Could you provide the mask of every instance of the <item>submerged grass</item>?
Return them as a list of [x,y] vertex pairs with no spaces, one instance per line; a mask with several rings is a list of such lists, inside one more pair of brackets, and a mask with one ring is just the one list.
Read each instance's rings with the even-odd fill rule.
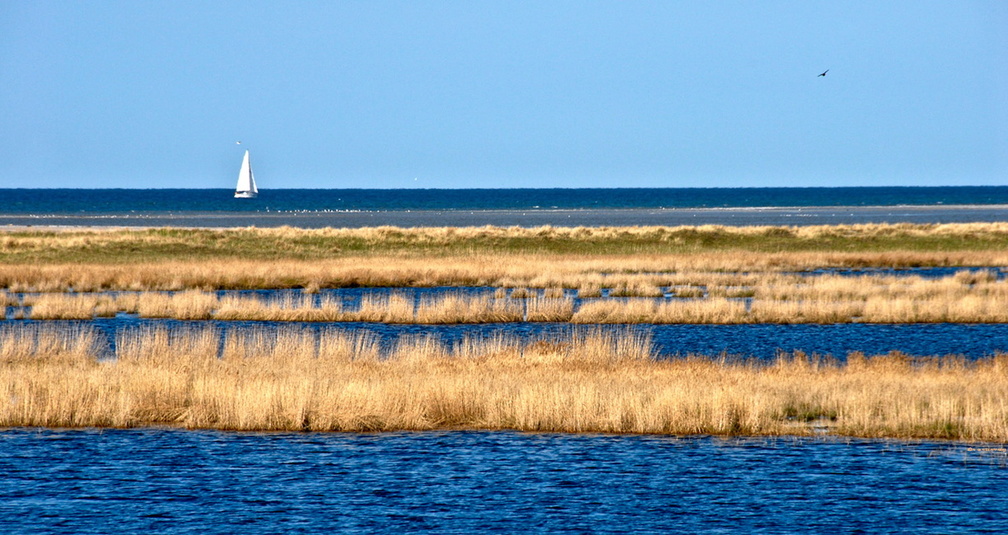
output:
[[588,329],[566,336],[528,342],[502,335],[486,339],[470,338],[451,346],[429,336],[404,337],[392,348],[382,351],[375,337],[366,331],[292,328],[219,331],[207,326],[181,329],[141,328],[120,332],[113,355],[105,355],[93,330],[79,327],[25,325],[0,328],[0,426],[104,427],[171,426],[244,430],[378,431],[441,429],[513,429],[530,431],[745,435],[808,434],[822,432],[851,436],[1008,441],[1008,355],[999,355],[972,363],[960,358],[917,358],[898,354],[870,357],[852,354],[845,363],[799,354],[783,356],[769,363],[693,357],[664,361],[654,358],[648,337],[626,331],[614,333]]

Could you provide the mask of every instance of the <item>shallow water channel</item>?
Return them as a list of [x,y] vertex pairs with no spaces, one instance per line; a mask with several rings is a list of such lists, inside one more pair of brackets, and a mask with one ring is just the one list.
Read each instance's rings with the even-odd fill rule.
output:
[[1002,446],[949,443],[790,438],[733,439],[685,437],[528,434],[508,432],[438,432],[370,434],[276,434],[151,429],[145,430],[7,430],[0,434],[0,514],[5,532],[61,533],[154,532],[162,533],[403,532],[426,530],[443,533],[567,532],[571,533],[752,532],[909,533],[1005,532],[1008,528],[1008,459]]

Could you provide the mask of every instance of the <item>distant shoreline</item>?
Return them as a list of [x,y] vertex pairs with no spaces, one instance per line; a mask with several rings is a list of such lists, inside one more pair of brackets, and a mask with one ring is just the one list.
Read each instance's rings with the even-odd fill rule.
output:
[[318,211],[212,212],[125,212],[66,214],[0,214],[0,228],[36,227],[110,227],[143,228],[157,227],[222,228],[242,227],[357,228],[380,226],[419,227],[516,226],[525,227],[548,226],[664,226],[705,225],[750,226],[755,225],[794,226],[883,223],[955,223],[1008,221],[1008,205],[972,205],[841,206],[673,208],[537,209]]

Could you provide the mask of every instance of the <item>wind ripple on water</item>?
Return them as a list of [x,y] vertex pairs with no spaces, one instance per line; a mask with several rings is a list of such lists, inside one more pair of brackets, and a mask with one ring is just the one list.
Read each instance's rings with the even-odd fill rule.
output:
[[951,532],[1008,530],[1008,473],[1004,448],[962,444],[793,438],[738,439],[460,432],[384,434],[255,434],[166,430],[90,431],[8,430],[0,434],[0,511],[7,530],[41,533],[131,531],[230,533],[347,531],[388,532],[423,530],[451,533],[536,531],[621,533],[682,531]]

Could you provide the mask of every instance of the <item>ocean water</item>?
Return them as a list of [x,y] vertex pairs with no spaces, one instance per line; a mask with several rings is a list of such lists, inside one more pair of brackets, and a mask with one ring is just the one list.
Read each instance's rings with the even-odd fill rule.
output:
[[499,432],[444,432],[365,434],[235,433],[162,429],[134,430],[23,430],[0,431],[0,531],[7,533],[360,533],[889,533],[1003,533],[1008,531],[1008,458],[1002,445],[811,438],[747,438],[569,435]]
[[0,214],[92,214],[168,212],[271,212],[495,210],[712,208],[781,207],[1008,205],[1008,186],[951,186],[943,187],[749,188],[505,189],[264,189],[256,199],[234,199],[231,189],[0,189]]
[[482,226],[584,226],[771,225],[791,226],[878,223],[952,223],[1008,221],[1008,187],[968,187],[782,188],[545,189],[373,190],[263,190],[257,199],[233,199],[233,191],[220,189],[159,190],[86,190],[0,189],[0,225],[29,226],[203,227],[210,228],[256,227],[353,228],[381,226],[414,227],[439,226],[461,227]]

